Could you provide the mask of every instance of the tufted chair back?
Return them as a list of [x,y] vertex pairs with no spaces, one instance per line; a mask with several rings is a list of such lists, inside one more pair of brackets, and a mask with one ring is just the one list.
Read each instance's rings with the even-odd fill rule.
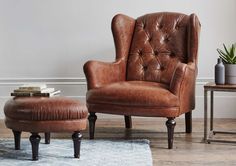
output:
[[128,56],[126,76],[128,80],[136,80],[149,81],[167,84],[169,85],[173,74],[178,62],[187,63],[188,61],[188,27],[190,16],[182,14],[176,13],[163,12],[159,13],[148,14],[137,18],[134,29],[133,36]]

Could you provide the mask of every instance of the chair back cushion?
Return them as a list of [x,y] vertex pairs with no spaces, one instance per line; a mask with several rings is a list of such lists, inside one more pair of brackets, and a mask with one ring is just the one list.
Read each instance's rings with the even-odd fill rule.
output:
[[188,59],[187,58],[188,25],[189,20],[189,16],[183,14],[175,13],[163,12],[161,13],[157,13],[149,14],[139,17],[136,21],[135,27],[128,57],[127,66],[127,80],[136,80],[149,81],[168,84],[170,83],[172,76],[178,62],[186,63]]

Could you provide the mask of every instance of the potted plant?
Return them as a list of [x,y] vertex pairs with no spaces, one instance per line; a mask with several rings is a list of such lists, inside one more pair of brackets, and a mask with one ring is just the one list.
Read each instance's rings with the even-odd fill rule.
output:
[[225,68],[225,83],[228,84],[236,84],[236,61],[235,46],[236,48],[235,44],[232,44],[232,46],[228,48],[223,43],[224,51],[220,49],[217,49],[217,51],[220,55],[219,56],[222,60],[224,64]]

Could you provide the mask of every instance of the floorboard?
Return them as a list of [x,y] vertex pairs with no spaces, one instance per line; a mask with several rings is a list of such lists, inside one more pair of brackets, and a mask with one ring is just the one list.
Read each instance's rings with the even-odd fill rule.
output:
[[[178,166],[201,165],[217,165],[221,166],[236,165],[236,144],[230,144],[216,143],[206,144],[202,142],[203,134],[203,119],[193,119],[193,134],[186,134],[185,131],[184,119],[180,119],[180,118],[176,120],[177,124],[175,129],[174,142],[174,148],[171,150],[167,149],[167,136],[165,123],[166,119],[164,118],[133,118],[133,129],[125,129],[124,126],[125,126],[123,117],[119,117],[117,118],[108,119],[106,118],[98,118],[96,125],[95,139],[146,139],[150,140],[150,144],[152,152],[153,160],[153,165],[155,166],[159,165],[163,166],[174,165]],[[236,119],[216,119],[214,124],[216,129],[236,131]],[[10,130],[5,127],[3,120],[0,120],[0,138],[12,138],[13,136]],[[71,134],[67,133],[52,133],[52,138],[71,138]],[[228,135],[224,136],[219,136],[220,139],[232,139],[236,140],[236,135]],[[82,132],[84,139],[88,139],[88,131],[84,131]],[[22,137],[27,137],[30,135],[27,133],[23,133]]]

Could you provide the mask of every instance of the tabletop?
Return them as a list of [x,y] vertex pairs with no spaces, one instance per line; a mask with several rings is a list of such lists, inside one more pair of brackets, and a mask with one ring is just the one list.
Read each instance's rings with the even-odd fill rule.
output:
[[221,85],[216,85],[216,84],[212,82],[209,82],[204,85],[204,89],[211,90],[219,90],[222,91],[220,90],[225,91],[235,90],[236,92],[236,85],[231,85],[227,84]]

